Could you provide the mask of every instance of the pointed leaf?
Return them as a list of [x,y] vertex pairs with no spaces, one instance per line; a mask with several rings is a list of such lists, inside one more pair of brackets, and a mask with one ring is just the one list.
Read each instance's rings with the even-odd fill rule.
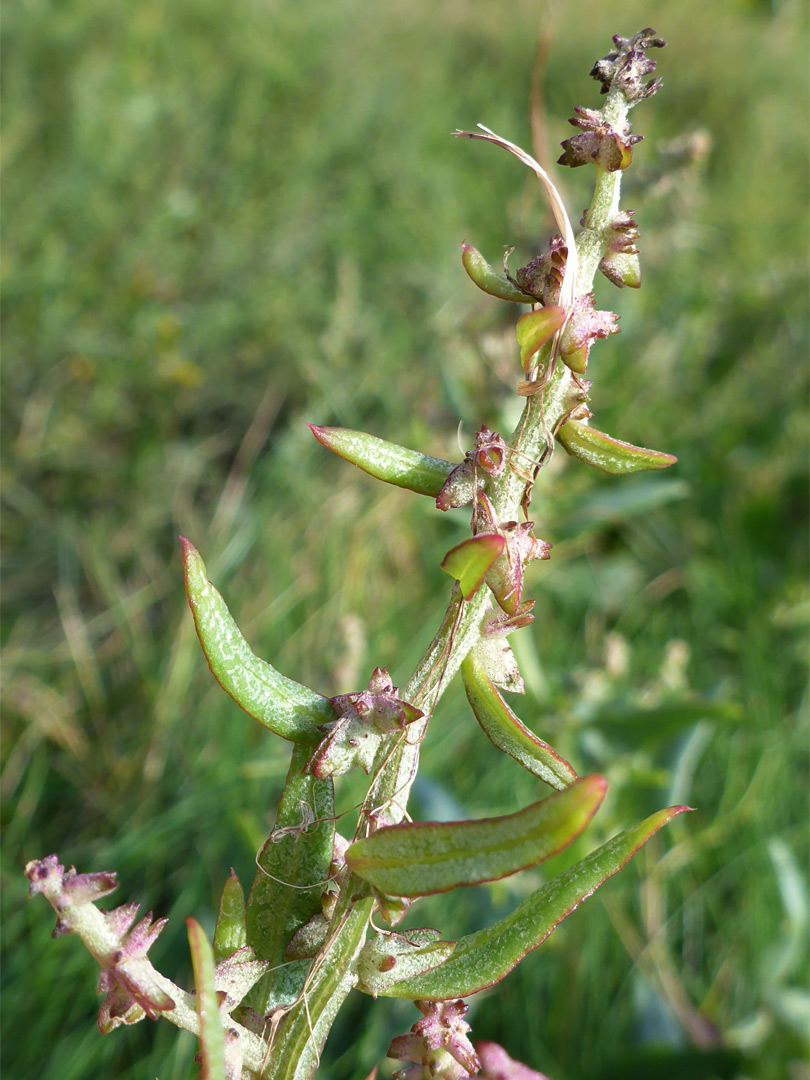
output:
[[452,577],[459,581],[463,598],[469,601],[481,585],[489,569],[504,549],[505,541],[502,536],[491,533],[482,533],[464,541],[450,550],[441,562],[441,568]]
[[577,780],[577,775],[571,765],[547,744],[522,724],[503,699],[483,668],[476,649],[467,655],[461,666],[465,689],[469,703],[485,734],[496,747],[516,760],[535,776],[557,789],[562,790]]
[[246,917],[248,941],[258,959],[267,960],[274,967],[250,994],[248,1003],[263,1016],[273,1007],[288,1004],[298,996],[309,968],[309,960],[285,964],[287,947],[297,931],[321,911],[324,883],[328,877],[334,842],[334,801],[332,779],[317,779],[307,771],[309,752],[305,747],[295,746],[274,829],[258,855],[257,868],[247,905]]
[[414,999],[441,1000],[451,997],[466,997],[500,981],[527,953],[540,945],[563,919],[610,877],[617,873],[657,830],[688,807],[676,806],[658,812],[638,825],[623,832],[524,900],[510,915],[487,928],[459,939],[453,954],[445,964],[423,975],[398,983],[380,992],[386,996]]
[[525,314],[520,317],[516,325],[516,335],[517,341],[521,348],[521,361],[525,372],[528,372],[539,349],[563,326],[566,316],[562,307],[556,306],[549,306]]
[[215,930],[213,945],[215,961],[218,964],[246,945],[247,940],[244,890],[233,868],[223,888]]
[[287,678],[252,652],[219,593],[207,579],[205,565],[193,544],[181,536],[185,572],[186,592],[200,642],[212,673],[222,687],[245,712],[281,737],[314,746],[322,737],[317,725],[336,720],[336,715],[327,698]]
[[462,263],[469,277],[483,291],[498,298],[519,303],[536,303],[535,298],[522,292],[514,285],[508,279],[502,271],[498,271],[490,265],[479,251],[471,245],[464,243],[462,247]]
[[195,919],[188,917],[186,922],[196,989],[196,999],[200,1028],[199,1037],[202,1065],[201,1080],[225,1080],[225,1043],[223,1027],[219,1012],[219,999],[215,988],[213,951],[200,924]]
[[399,896],[418,896],[447,891],[460,885],[471,885],[501,878],[542,861],[566,846],[582,832],[605,795],[606,781],[602,776],[590,776],[578,781],[566,789],[511,815],[474,821],[402,824],[381,828],[375,833],[350,845],[346,853],[347,864],[354,872],[383,893]]
[[569,454],[587,464],[614,475],[666,468],[677,462],[676,456],[639,447],[613,438],[581,421],[569,420],[557,431],[557,438]]
[[324,427],[312,424],[307,424],[313,434],[325,447],[369,474],[386,482],[435,498],[439,493],[447,477],[454,467],[452,463],[426,455],[378,438],[367,433],[339,427]]

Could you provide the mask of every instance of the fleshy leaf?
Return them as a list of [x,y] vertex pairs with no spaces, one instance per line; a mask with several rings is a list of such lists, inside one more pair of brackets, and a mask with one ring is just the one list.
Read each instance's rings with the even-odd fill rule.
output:
[[400,934],[377,934],[363,949],[358,959],[357,968],[358,980],[357,989],[375,998],[387,986],[406,977],[423,973],[443,963],[453,953],[455,942],[442,940],[439,931],[426,928],[405,931]]
[[288,740],[314,745],[322,738],[317,726],[335,720],[335,713],[327,698],[282,675],[269,664],[255,656],[233,619],[221,595],[207,579],[205,565],[194,544],[181,537],[185,570],[186,592],[200,642],[212,673],[222,687],[245,712],[275,733]]
[[274,829],[258,855],[258,866],[249,897],[246,911],[248,940],[257,958],[269,961],[274,967],[250,994],[248,1004],[263,1016],[273,1007],[288,1004],[298,996],[309,966],[308,960],[285,965],[286,949],[295,933],[321,911],[321,900],[333,853],[334,817],[333,785],[331,779],[317,779],[307,771],[309,752],[298,745],[294,750]]
[[471,245],[464,243],[462,247],[462,261],[464,268],[471,279],[482,291],[501,299],[519,303],[535,303],[534,297],[524,294],[507,278],[505,274],[491,266],[477,249]]
[[201,1080],[225,1080],[224,1030],[219,1012],[219,999],[215,988],[214,971],[215,967],[213,951],[200,924],[190,916],[186,921],[195,982],[197,1009],[200,1025],[199,1038],[202,1064]]
[[244,890],[233,868],[223,890],[214,935],[213,945],[215,962],[219,963],[246,945],[247,939]]
[[423,454],[359,431],[337,427],[327,427],[307,424],[314,436],[325,447],[369,474],[386,482],[435,498],[438,494],[447,477],[454,467],[452,463]]
[[510,152],[534,172],[544,187],[556,222],[568,251],[568,255],[559,294],[559,302],[566,310],[570,309],[574,301],[575,285],[578,269],[578,257],[574,232],[560,193],[548,174],[538,162],[518,146],[510,141],[501,137],[482,124],[478,124],[479,132],[466,132],[458,131],[454,133],[457,137],[476,139],[490,142]]
[[564,324],[566,315],[562,307],[552,306],[529,312],[521,316],[516,325],[516,335],[517,341],[521,348],[521,360],[524,371],[528,372],[539,350]]
[[590,776],[514,814],[475,821],[403,824],[385,827],[349,846],[345,855],[348,866],[380,892],[397,896],[418,896],[447,891],[461,885],[469,885],[499,879],[542,861],[566,846],[582,832],[605,795],[606,781],[602,776]]
[[577,780],[577,775],[569,763],[521,723],[503,699],[490,678],[483,669],[477,650],[472,650],[461,665],[466,695],[471,707],[485,734],[496,747],[512,757],[534,775],[558,790],[563,790]]
[[395,984],[381,992],[386,996],[414,999],[440,1000],[455,996],[466,997],[498,982],[529,952],[540,945],[564,918],[608,879],[620,870],[654,833],[674,817],[689,808],[684,806],[676,806],[657,812],[638,825],[623,832],[528,897],[509,916],[482,930],[459,939],[453,954],[446,963],[430,972]]
[[639,447],[616,439],[578,420],[569,420],[557,431],[557,438],[570,455],[605,472],[616,475],[666,468],[676,463],[678,458],[669,454]]
[[441,568],[452,577],[459,581],[463,598],[469,601],[481,585],[489,569],[504,549],[505,541],[503,537],[493,533],[481,533],[464,541],[450,550],[441,562]]

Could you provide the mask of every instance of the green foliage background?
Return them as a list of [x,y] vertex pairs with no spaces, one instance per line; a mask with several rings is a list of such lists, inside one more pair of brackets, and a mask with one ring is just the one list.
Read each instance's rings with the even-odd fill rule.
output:
[[[25,903],[24,861],[53,852],[83,870],[117,869],[121,894],[173,919],[151,955],[178,981],[190,971],[182,916],[193,913],[210,929],[229,867],[249,883],[289,755],[212,685],[185,608],[177,533],[192,538],[255,648],[287,674],[330,694],[358,688],[378,663],[404,682],[439,619],[448,585],[437,563],[467,527],[464,513],[439,515],[427,500],[381,486],[325,453],[304,421],[357,427],[439,456],[459,458],[455,426],[510,429],[518,411],[513,308],[480,295],[460,270],[459,245],[466,238],[497,262],[504,244],[516,244],[515,267],[544,247],[553,228],[534,180],[503,153],[448,136],[479,121],[529,146],[529,85],[538,37],[547,32],[543,142],[553,161],[574,103],[599,106],[598,87],[586,75],[613,33],[630,34],[651,23],[669,42],[658,63],[665,90],[632,114],[643,141],[626,180],[624,206],[638,210],[645,281],[639,294],[598,284],[597,303],[621,312],[622,333],[592,351],[596,423],[619,437],[678,454],[678,467],[655,477],[608,479],[558,454],[536,489],[533,515],[554,556],[531,571],[538,618],[518,641],[529,690],[518,712],[584,771],[607,772],[610,801],[569,859],[667,801],[689,801],[698,811],[678,822],[470,1013],[476,1037],[492,1038],[555,1080],[643,1077],[807,1077],[806,721],[807,515],[805,12],[798,2],[531,3],[496,0],[388,0],[376,6],[341,0],[144,0],[133,6],[86,0],[11,0],[5,11],[4,477],[4,1065],[20,1080],[193,1076],[193,1039],[149,1022],[102,1039],[95,1028],[94,966],[75,939],[48,940],[54,918],[42,902]],[[432,723],[413,806],[419,817],[506,813],[539,796],[538,784],[490,747],[453,686]],[[362,1077],[416,1016],[408,1003],[350,1001],[327,1047],[324,1077]],[[541,877],[539,871],[425,903],[415,919],[456,936],[510,909]],[[562,175],[573,218],[588,201],[592,178],[584,169]],[[352,779],[340,791],[346,809],[360,790]]]

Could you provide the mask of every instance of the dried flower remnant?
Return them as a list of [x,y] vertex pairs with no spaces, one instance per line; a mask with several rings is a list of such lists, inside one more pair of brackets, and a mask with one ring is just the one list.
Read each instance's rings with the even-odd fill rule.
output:
[[589,75],[602,84],[602,93],[607,94],[613,86],[620,88],[629,106],[656,93],[662,86],[661,79],[653,79],[644,84],[643,79],[656,69],[657,63],[644,54],[647,48],[663,48],[667,43],[655,34],[654,29],[648,28],[628,39],[615,34],[612,39],[616,47],[594,65]]
[[562,237],[558,234],[552,237],[546,251],[535,257],[527,264],[517,270],[514,280],[515,284],[545,306],[551,306],[559,303],[561,287],[565,272],[568,249]]
[[337,696],[329,699],[338,716],[337,720],[323,726],[327,733],[310,760],[310,769],[313,775],[320,778],[343,774],[358,766],[368,773],[380,744],[384,736],[400,731],[423,716],[422,711],[400,698],[387,670],[379,667],[374,670],[366,690]]
[[558,160],[558,164],[577,167],[587,164],[594,164],[608,172],[627,169],[632,160],[632,146],[643,140],[642,136],[630,134],[630,126],[627,122],[621,132],[617,131],[606,121],[601,112],[575,106],[577,116],[570,119],[569,123],[581,129],[580,133],[562,142],[564,152]]

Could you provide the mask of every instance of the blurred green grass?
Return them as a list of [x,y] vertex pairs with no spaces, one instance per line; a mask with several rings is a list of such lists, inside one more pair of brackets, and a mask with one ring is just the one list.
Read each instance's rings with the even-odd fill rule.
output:
[[[13,1077],[191,1077],[193,1041],[149,1022],[102,1039],[95,1030],[94,966],[74,939],[48,940],[53,919],[41,901],[25,904],[24,861],[53,852],[82,869],[118,869],[121,896],[173,917],[153,956],[181,981],[189,966],[181,916],[193,913],[210,928],[229,866],[249,882],[254,852],[270,823],[288,755],[211,684],[183,599],[177,533],[193,538],[254,647],[289,675],[330,693],[356,688],[379,662],[403,682],[442,612],[447,583],[437,564],[464,525],[327,457],[303,422],[356,426],[440,456],[457,457],[455,425],[508,428],[515,417],[513,311],[476,293],[459,268],[459,242],[468,238],[494,260],[507,242],[531,256],[553,230],[533,180],[492,148],[456,143],[447,133],[480,122],[529,145],[529,80],[539,33],[551,34],[544,85],[546,140],[552,158],[574,104],[599,105],[588,70],[615,33],[630,34],[651,22],[670,44],[659,58],[664,91],[633,114],[642,142],[626,181],[625,206],[638,210],[645,281],[639,294],[598,286],[597,301],[622,313],[622,332],[592,354],[596,423],[621,437],[678,454],[672,476],[609,480],[557,455],[534,495],[538,533],[555,544],[552,561],[531,571],[538,618],[519,643],[530,692],[518,711],[584,770],[603,769],[612,781],[610,801],[579,849],[671,799],[697,806],[473,1009],[474,1031],[559,1080],[635,1075],[806,1077],[807,467],[806,139],[802,128],[806,16],[797,2],[567,4],[399,1],[364,9],[346,0],[119,5],[39,0],[5,10],[4,461],[3,1062]],[[453,686],[430,730],[413,806],[419,814],[505,812],[538,796],[531,778],[495,755]],[[325,1077],[362,1076],[415,1017],[411,1005],[349,1001],[326,1051]],[[531,875],[425,904],[421,917],[456,935],[504,912],[538,880]],[[562,176],[573,218],[589,199],[591,177],[583,169]],[[339,794],[347,808],[359,790],[352,778]]]

